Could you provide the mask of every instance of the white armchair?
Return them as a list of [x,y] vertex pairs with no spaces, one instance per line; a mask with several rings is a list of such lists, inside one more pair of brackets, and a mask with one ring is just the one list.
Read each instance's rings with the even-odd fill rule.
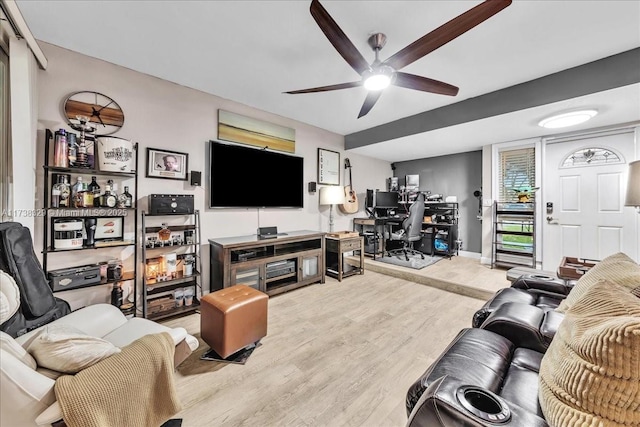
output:
[[[22,426],[47,425],[62,419],[62,414],[56,400],[54,392],[55,379],[59,373],[36,366],[35,362],[25,350],[38,334],[40,328],[13,339],[8,334],[2,334],[0,345],[0,425],[13,427]],[[97,304],[80,309],[49,324],[50,325],[68,325],[80,330],[89,335],[107,340],[116,346],[122,347],[145,335],[162,332],[168,332],[176,345],[175,360],[175,367],[198,347],[198,340],[187,333],[184,328],[169,328],[149,320],[141,318],[127,319],[120,310],[110,304]],[[15,289],[7,289],[9,280],[2,279],[0,283],[0,292],[5,294],[4,302],[11,299],[15,301]]]

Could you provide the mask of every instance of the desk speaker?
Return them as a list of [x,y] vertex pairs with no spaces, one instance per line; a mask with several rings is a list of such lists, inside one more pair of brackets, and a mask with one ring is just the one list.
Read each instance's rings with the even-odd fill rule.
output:
[[200,171],[191,171],[190,176],[190,184],[193,186],[201,186],[202,182],[201,178],[202,174]]

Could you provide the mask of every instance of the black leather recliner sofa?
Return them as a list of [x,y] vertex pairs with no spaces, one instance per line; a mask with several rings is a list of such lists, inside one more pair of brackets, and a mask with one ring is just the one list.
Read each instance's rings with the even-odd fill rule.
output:
[[483,307],[476,312],[473,317],[472,322],[472,327],[480,327],[487,318],[496,310],[505,303],[515,303],[529,305],[537,307],[545,311],[552,310],[558,307],[561,302],[569,293],[573,288],[575,282],[566,282],[563,280],[547,276],[535,274],[525,274],[512,283],[511,287],[502,289],[496,292],[493,297],[486,302]]
[[538,375],[543,352],[520,346],[495,332],[478,328],[469,328],[461,331],[439,358],[408,390],[406,400],[409,427],[462,426],[496,426],[539,427],[547,425],[538,402]]
[[558,279],[526,275],[512,283],[512,287],[500,290],[474,315],[472,323],[474,327],[462,330],[449,346],[431,366],[407,391],[406,404],[410,427],[459,426],[525,426],[530,427],[547,426],[538,401],[538,375],[542,358],[564,316],[554,310],[573,287]]
[[[462,330],[450,345],[409,389],[405,396],[409,427],[511,426],[534,427],[550,425],[565,425],[577,420],[592,425],[621,425],[637,419],[637,359],[640,343],[631,331],[638,328],[640,268],[637,262],[622,252],[605,258],[578,280],[574,290],[564,284],[524,289],[514,287],[502,291],[484,306],[492,309],[479,327]],[[557,298],[563,312],[552,309],[549,290],[564,289]],[[530,303],[520,303],[501,299],[505,293],[515,295]]]

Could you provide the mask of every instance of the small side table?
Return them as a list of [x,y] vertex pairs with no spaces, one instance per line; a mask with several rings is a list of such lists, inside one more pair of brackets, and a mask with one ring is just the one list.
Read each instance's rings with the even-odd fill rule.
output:
[[[326,255],[326,274],[332,277],[337,278],[339,282],[344,278],[356,274],[364,274],[364,239],[362,236],[346,237],[337,237],[325,235]],[[359,267],[344,263],[344,253],[353,251],[359,251]]]

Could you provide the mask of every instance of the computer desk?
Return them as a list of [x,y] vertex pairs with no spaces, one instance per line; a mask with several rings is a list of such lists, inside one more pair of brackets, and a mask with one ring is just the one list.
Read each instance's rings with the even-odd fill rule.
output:
[[[375,260],[378,253],[378,230],[380,230],[381,240],[381,252],[383,257],[386,251],[386,235],[390,235],[394,226],[401,225],[408,215],[396,215],[396,216],[365,218],[354,218],[354,224],[353,229],[364,235],[365,226],[372,226],[374,234],[374,246],[373,259]],[[384,232],[388,230],[388,234]],[[358,225],[360,229],[358,231]]]

